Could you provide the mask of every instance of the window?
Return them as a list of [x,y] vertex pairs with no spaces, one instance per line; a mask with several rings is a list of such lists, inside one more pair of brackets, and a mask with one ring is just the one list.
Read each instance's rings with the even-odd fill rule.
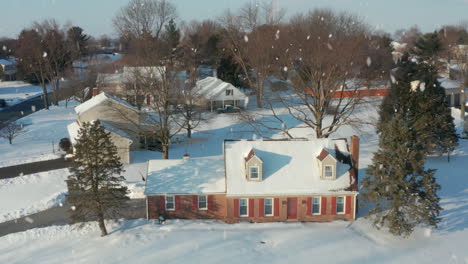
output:
[[313,197],[312,200],[312,215],[320,215],[321,213],[320,207],[321,205],[321,197]]
[[171,211],[175,210],[174,196],[166,196],[165,199],[165,206],[166,210]]
[[250,167],[250,178],[253,179],[258,179],[259,177],[259,168],[257,167]]
[[265,198],[264,201],[264,215],[267,216],[273,216],[273,198]]
[[336,202],[336,213],[339,214],[344,214],[344,197],[337,197]]
[[198,196],[198,209],[201,210],[206,210],[208,209],[207,204],[207,196]]
[[247,217],[248,215],[248,200],[247,198],[243,198],[239,200],[239,216],[243,217]]
[[324,171],[324,178],[332,178],[333,176],[333,167],[329,165],[326,165]]
[[232,96],[233,94],[233,90],[231,89],[227,89],[226,92],[226,96]]

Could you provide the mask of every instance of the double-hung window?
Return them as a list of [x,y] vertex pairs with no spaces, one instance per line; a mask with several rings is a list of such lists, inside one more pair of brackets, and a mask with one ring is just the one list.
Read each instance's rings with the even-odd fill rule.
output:
[[344,205],[345,199],[342,195],[341,197],[337,197],[336,200],[336,213],[339,214],[344,214]]
[[247,217],[248,215],[248,198],[241,198],[243,199],[239,199],[239,216],[242,217]]
[[312,200],[312,215],[320,215],[321,213],[321,207],[320,209],[321,203],[321,197],[313,197]]
[[226,92],[226,96],[232,96],[233,94],[233,90],[231,89],[227,89]]
[[174,196],[166,196],[165,199],[165,209],[168,211],[174,211],[175,209],[175,200]]
[[203,195],[199,196],[198,197],[198,209],[201,210],[206,210],[208,209],[208,205],[207,196]]
[[324,169],[324,178],[330,179],[333,178],[333,167],[329,165],[326,165]]
[[251,168],[250,166],[250,179],[258,179],[259,177],[259,168],[257,167],[252,166]]
[[264,201],[264,215],[267,216],[273,216],[273,198],[265,198]]

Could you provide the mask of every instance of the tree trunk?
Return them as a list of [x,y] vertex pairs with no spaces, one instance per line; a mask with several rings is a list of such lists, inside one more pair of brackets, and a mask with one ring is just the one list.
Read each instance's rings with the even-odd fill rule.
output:
[[105,226],[103,213],[102,212],[98,213],[98,217],[97,215],[99,227],[101,231],[101,235],[102,237],[107,235],[108,234]]
[[162,147],[162,159],[169,159],[169,146],[168,144],[164,144],[163,142]]
[[12,143],[12,138],[10,136],[8,139],[9,141],[10,146]]
[[190,124],[188,124],[187,131],[187,137],[190,138],[192,137],[192,126],[191,128]]
[[464,123],[465,111],[466,97],[464,87],[464,81],[461,81],[461,87],[460,91],[461,95],[461,108],[460,106],[461,112],[461,118],[463,123]]
[[49,108],[49,103],[47,90],[45,82],[42,82],[41,84],[43,92],[44,107],[47,111]]

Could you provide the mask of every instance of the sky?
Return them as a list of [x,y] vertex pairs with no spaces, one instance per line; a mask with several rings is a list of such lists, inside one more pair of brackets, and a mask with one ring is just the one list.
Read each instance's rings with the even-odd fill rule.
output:
[[[370,0],[366,1],[360,0],[276,0],[281,7],[286,8],[288,16],[318,7],[350,12],[358,15],[375,28],[392,33],[396,30],[416,25],[424,32],[432,31],[445,24],[457,24],[463,21],[468,21],[468,0]],[[98,37],[104,34],[115,36],[115,32],[112,25],[112,19],[120,8],[125,5],[131,0],[0,0],[0,8],[2,15],[2,19],[0,23],[0,37],[16,37],[23,28],[30,26],[33,21],[49,18],[54,18],[63,23],[70,22],[74,25],[80,26],[89,34]],[[220,15],[228,8],[235,10],[250,0],[170,0],[177,8],[179,20],[192,21],[190,20],[214,19]]]

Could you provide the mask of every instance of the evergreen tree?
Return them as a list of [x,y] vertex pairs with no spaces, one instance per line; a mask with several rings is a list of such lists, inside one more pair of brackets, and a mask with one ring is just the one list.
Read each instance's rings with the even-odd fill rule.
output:
[[118,209],[122,208],[128,199],[127,194],[127,187],[121,185],[125,179],[121,174],[123,170],[117,154],[117,147],[111,142],[110,134],[105,131],[99,121],[89,123],[84,123],[80,130],[76,145],[73,166],[71,169],[72,174],[67,179],[68,191],[67,199],[73,206],[70,213],[72,222],[82,222],[97,219],[101,232],[101,236],[107,235],[107,232],[104,221],[104,217],[113,217]]
[[180,41],[180,31],[177,27],[176,22],[175,24],[174,19],[171,19],[165,27],[165,40],[168,51],[168,55],[169,53],[173,58],[175,55],[175,50],[178,46]]
[[[447,153],[453,150],[457,146],[458,141],[450,109],[445,100],[445,90],[441,86],[437,79],[437,72],[434,66],[423,63],[418,64],[410,61],[406,55],[398,66],[389,95],[384,98],[380,111],[380,121],[377,128],[379,132],[383,132],[381,126],[386,124],[397,114],[406,121],[410,122],[411,126],[417,133],[419,142],[424,146],[426,155],[432,152]],[[416,87],[411,87],[414,80],[419,82]]]
[[429,33],[425,34],[416,40],[415,45],[415,53],[419,58],[421,62],[425,62],[433,65],[437,65],[438,56],[443,50],[443,46],[439,36],[436,31],[433,33]]
[[441,210],[437,193],[440,187],[436,182],[434,176],[435,170],[424,170],[425,159],[424,146],[418,142],[417,132],[411,127],[411,123],[405,120],[404,116],[397,113],[390,121],[380,125],[381,131],[378,152],[374,154],[373,161],[367,171],[367,177],[363,179],[362,189],[366,191],[361,195],[364,202],[373,206],[367,215],[374,219],[374,223],[377,227],[388,226],[390,232],[396,235],[408,236],[417,224],[424,224],[436,226],[439,221],[438,216]]

